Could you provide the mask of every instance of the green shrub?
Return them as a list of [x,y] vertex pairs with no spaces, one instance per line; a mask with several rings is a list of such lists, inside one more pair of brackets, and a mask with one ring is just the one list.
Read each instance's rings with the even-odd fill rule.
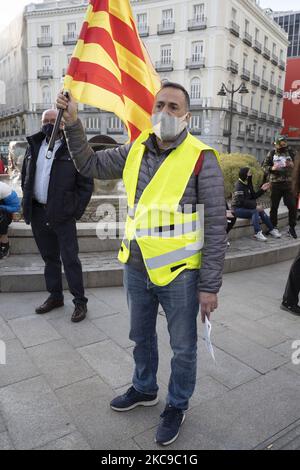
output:
[[263,171],[259,163],[256,158],[250,155],[237,153],[230,154],[220,154],[220,162],[225,182],[225,195],[228,200],[231,196],[236,182],[238,181],[240,168],[245,167],[250,167],[253,175],[253,185],[255,190],[262,184],[263,178]]

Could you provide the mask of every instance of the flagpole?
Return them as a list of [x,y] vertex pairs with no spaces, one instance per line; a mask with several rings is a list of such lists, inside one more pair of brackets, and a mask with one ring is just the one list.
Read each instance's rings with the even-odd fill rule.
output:
[[[46,156],[47,160],[52,158],[52,153],[54,148],[57,135],[57,134],[59,130],[61,121],[63,116],[64,111],[65,110],[60,108],[57,115],[52,133],[49,142],[47,151]],[[63,93],[66,98],[69,98],[68,92],[64,91]]]

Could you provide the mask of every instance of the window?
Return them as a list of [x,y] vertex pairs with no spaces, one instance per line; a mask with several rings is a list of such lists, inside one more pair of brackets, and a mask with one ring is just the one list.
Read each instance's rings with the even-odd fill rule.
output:
[[45,70],[47,70],[51,68],[51,57],[49,56],[42,56],[42,68]]
[[282,59],[283,61],[283,51],[281,48],[280,53],[279,57],[281,61]]
[[232,12],[231,17],[232,15],[232,20],[236,22],[237,18],[237,10],[234,8],[232,8]]
[[262,74],[262,79],[265,79],[266,75],[266,65],[263,65]]
[[76,23],[74,22],[70,23],[67,23],[67,33],[69,38],[75,38],[76,36]]
[[276,55],[276,43],[273,43],[272,53],[275,55]]
[[255,28],[255,40],[259,41],[259,38],[260,32],[258,28]]
[[268,48],[268,38],[269,37],[265,36],[264,41],[264,47],[267,48]]
[[193,18],[198,21],[203,21],[205,17],[205,4],[203,3],[195,5],[194,4],[193,11]]
[[203,56],[203,41],[192,42],[192,61],[195,62],[199,62]]
[[276,117],[281,117],[280,114],[280,102],[277,102],[276,105]]
[[231,45],[230,44],[230,49],[229,56],[231,60],[234,60],[235,54],[235,46]]
[[108,118],[108,130],[113,131],[123,132],[123,124],[121,120],[116,116],[112,116]]
[[259,108],[260,112],[263,112],[264,106],[264,96],[261,96],[260,103],[260,110]]
[[43,104],[51,104],[51,91],[49,86],[47,85],[42,88],[42,100]]
[[162,22],[163,26],[171,26],[171,25],[173,22],[173,9],[162,10]]
[[244,121],[239,121],[238,126],[238,131],[239,133],[243,133],[245,130],[245,125]]
[[47,38],[50,37],[50,25],[42,25],[41,28],[41,35],[43,38]]
[[245,20],[245,32],[248,33],[249,33],[249,21],[247,20]]
[[253,74],[256,75],[257,75],[257,70],[258,64],[257,60],[254,60],[253,69]]
[[273,86],[274,82],[274,71],[272,71],[271,74],[270,82]]
[[271,100],[269,101],[268,110],[268,114],[271,115],[272,115],[273,107],[273,101]]
[[202,118],[201,115],[193,115],[191,118],[190,125],[190,129],[193,131],[201,131]]
[[191,91],[190,96],[192,100],[200,99],[201,97],[201,83],[200,78],[196,77],[191,80]]
[[247,67],[248,56],[247,54],[243,54],[243,68],[246,69]]
[[161,48],[161,63],[164,64],[171,64],[172,56],[172,54],[171,45],[162,45]]
[[147,25],[147,13],[140,13],[142,14],[137,14],[137,21],[138,29],[145,29]]
[[256,99],[256,93],[254,92],[252,92],[251,97],[251,109],[255,109]]

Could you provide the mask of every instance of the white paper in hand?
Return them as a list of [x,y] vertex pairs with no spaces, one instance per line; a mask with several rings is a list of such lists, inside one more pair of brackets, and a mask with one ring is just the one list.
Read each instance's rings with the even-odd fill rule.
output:
[[212,326],[207,317],[205,317],[204,334],[204,340],[208,351],[212,357],[215,362],[216,362],[215,356],[214,354],[214,350],[210,339]]

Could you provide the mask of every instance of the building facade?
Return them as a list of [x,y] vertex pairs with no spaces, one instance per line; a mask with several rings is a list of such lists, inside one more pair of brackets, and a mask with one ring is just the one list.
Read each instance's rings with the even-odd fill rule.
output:
[[287,57],[300,57],[300,11],[283,11],[281,12],[270,12],[272,17],[279,25],[284,30],[288,33],[288,37],[289,43]]
[[[223,82],[228,88],[245,83],[249,93],[245,95],[234,94],[232,129],[232,151],[255,154],[260,161],[282,127],[282,101],[285,76],[285,66],[288,43],[287,36],[277,23],[258,6],[255,0],[148,0],[131,0],[132,5],[140,35],[147,48],[152,61],[162,80],[176,81],[183,84],[190,94],[192,117],[190,127],[191,132],[207,143],[221,151],[227,151],[230,120],[230,98],[217,96]],[[26,103],[25,123],[26,133],[36,132],[42,111],[53,104],[56,95],[61,86],[61,80],[71,56],[83,19],[87,4],[87,0],[60,0],[28,5],[24,14],[26,35],[23,39],[27,53],[27,72],[23,74],[28,96]],[[122,143],[127,139],[120,119],[107,113],[80,105],[80,115],[90,136],[100,133],[107,134]],[[7,140],[12,136],[4,134]],[[0,130],[2,118],[0,113]]]

